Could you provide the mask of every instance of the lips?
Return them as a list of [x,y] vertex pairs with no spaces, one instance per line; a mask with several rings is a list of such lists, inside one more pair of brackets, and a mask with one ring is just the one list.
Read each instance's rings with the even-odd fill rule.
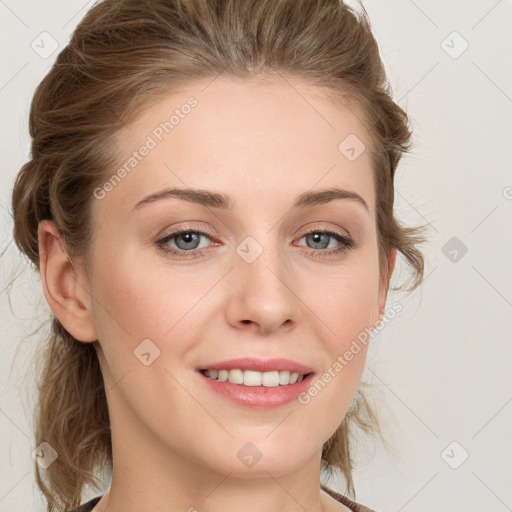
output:
[[298,401],[300,394],[306,392],[314,378],[315,373],[310,373],[301,380],[293,384],[285,385],[279,385],[275,387],[255,386],[249,386],[223,381],[215,380],[205,376],[201,372],[197,372],[201,380],[211,391],[237,405],[238,406],[260,409],[272,409],[287,405]]
[[241,358],[235,359],[214,362],[197,368],[198,371],[205,370],[230,370],[235,369],[256,371],[262,373],[276,371],[287,371],[301,375],[312,373],[314,370],[310,367],[291,359],[279,358],[263,360],[252,358]]

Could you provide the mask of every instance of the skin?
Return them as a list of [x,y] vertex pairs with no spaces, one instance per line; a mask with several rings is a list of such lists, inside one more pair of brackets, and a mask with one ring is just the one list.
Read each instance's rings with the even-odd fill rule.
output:
[[[102,200],[91,198],[94,238],[90,249],[88,274],[79,258],[71,266],[53,221],[42,221],[39,232],[42,283],[47,302],[67,330],[80,342],[95,342],[104,376],[112,428],[114,467],[111,487],[94,510],[112,512],[150,510],[251,511],[325,511],[350,510],[319,489],[321,449],[346,414],[362,377],[367,351],[366,345],[306,406],[297,402],[266,411],[239,406],[209,390],[195,369],[204,364],[237,357],[288,358],[304,363],[322,375],[350,346],[359,333],[379,320],[384,312],[388,286],[379,276],[374,186],[368,150],[351,162],[337,149],[340,142],[353,132],[369,147],[369,136],[351,110],[333,103],[324,89],[297,80],[237,81],[220,76],[213,81],[197,81],[154,102],[118,136],[126,160],[168,115],[194,95],[199,104]],[[168,187],[203,188],[233,196],[233,211],[207,207],[178,199],[166,199],[132,210],[144,196]],[[209,229],[214,237],[202,237],[198,249],[207,248],[198,258],[179,258],[160,250],[155,242],[185,224],[189,229]],[[344,199],[292,211],[292,201],[301,193],[335,186],[354,191],[364,198],[370,211],[354,200]],[[341,246],[332,236],[326,249],[305,234],[334,228],[355,241],[357,246],[330,257],[325,254]],[[264,250],[254,262],[248,264],[235,250],[248,235],[254,238]],[[143,339],[151,339],[161,354],[147,367],[133,353]],[[263,454],[260,460],[250,468],[241,463],[236,453],[249,442]],[[188,240],[175,239],[166,244],[177,250]],[[394,267],[396,251],[390,253],[389,275]]]

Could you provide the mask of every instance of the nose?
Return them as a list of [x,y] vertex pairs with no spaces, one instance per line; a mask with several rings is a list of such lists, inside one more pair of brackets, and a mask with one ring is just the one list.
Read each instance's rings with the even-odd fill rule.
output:
[[265,246],[263,251],[254,262],[249,263],[242,258],[235,254],[235,267],[230,274],[230,290],[226,314],[226,318],[229,324],[238,329],[252,330],[263,336],[267,336],[280,329],[290,330],[295,326],[299,318],[301,302],[297,294],[297,281],[290,266],[285,264],[278,249]]

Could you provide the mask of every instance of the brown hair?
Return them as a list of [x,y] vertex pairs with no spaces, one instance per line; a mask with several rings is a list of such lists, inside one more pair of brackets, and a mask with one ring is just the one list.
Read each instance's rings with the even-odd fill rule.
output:
[[[422,282],[424,262],[417,245],[423,242],[422,227],[404,227],[394,218],[394,174],[403,152],[410,150],[409,116],[394,102],[365,9],[358,13],[339,0],[106,0],[97,2],[77,26],[67,46],[59,54],[54,65],[36,89],[30,108],[31,157],[18,173],[12,196],[15,242],[39,271],[38,223],[45,218],[55,220],[70,258],[86,257],[91,240],[90,208],[94,188],[105,182],[105,177],[119,160],[116,133],[148,105],[180,83],[222,74],[247,80],[278,73],[328,87],[334,97],[345,99],[359,115],[371,137],[371,158],[376,188],[380,275],[389,283],[388,260],[390,248],[397,248],[415,272],[411,291]],[[52,314],[52,331],[39,353],[41,361],[35,417],[35,445],[47,441],[58,453],[58,457],[44,472],[35,464],[37,483],[48,503],[48,511],[78,506],[85,485],[99,486],[98,471],[112,470],[111,432],[104,384],[94,344],[80,342],[73,338]],[[350,494],[355,497],[349,439],[353,425],[381,434],[378,421],[363,393],[358,391],[355,401],[333,436],[323,445],[322,467],[330,472],[337,468],[343,473]]]

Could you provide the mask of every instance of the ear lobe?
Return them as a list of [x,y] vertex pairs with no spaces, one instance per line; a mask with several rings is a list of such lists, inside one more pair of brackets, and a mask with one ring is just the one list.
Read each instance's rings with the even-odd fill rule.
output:
[[55,223],[49,220],[39,222],[38,231],[38,238],[40,273],[44,294],[48,304],[65,329],[78,340],[86,342],[97,341],[97,336],[92,319],[90,292],[80,281],[81,276],[77,274],[80,270],[73,265],[64,248],[60,234]]

